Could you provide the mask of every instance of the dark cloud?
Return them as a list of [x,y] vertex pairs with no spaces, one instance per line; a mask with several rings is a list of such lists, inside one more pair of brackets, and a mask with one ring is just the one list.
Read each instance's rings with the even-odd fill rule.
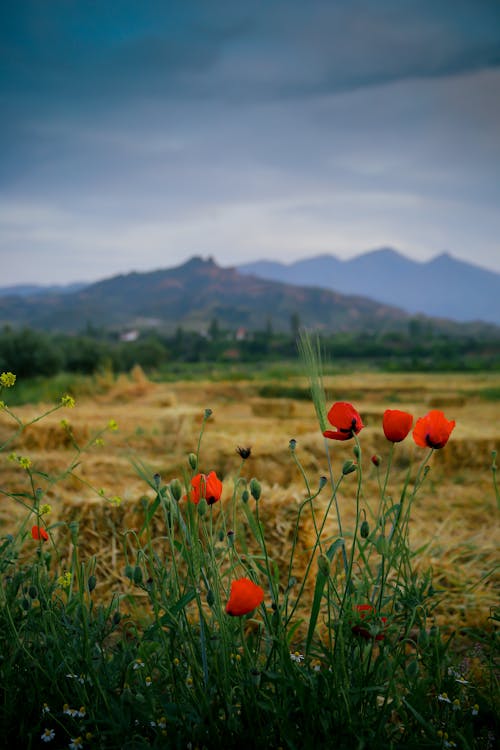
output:
[[57,261],[69,246],[74,250],[73,278],[89,278],[88,263],[97,277],[104,269],[126,271],[136,261],[138,245],[145,268],[161,264],[166,246],[176,262],[192,252],[210,252],[222,260],[239,255],[246,261],[254,255],[363,249],[377,244],[394,244],[417,253],[450,250],[467,255],[469,243],[490,258],[500,226],[494,207],[500,200],[498,169],[500,161],[500,4],[495,0],[377,0],[279,0],[250,3],[216,0],[122,0],[118,3],[76,0],[28,0],[0,4],[0,139],[4,152],[0,161],[0,253],[15,253],[21,275],[31,252]]

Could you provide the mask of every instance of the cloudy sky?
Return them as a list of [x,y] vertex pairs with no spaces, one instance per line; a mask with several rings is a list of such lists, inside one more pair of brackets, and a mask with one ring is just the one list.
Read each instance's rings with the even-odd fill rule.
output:
[[22,0],[1,3],[0,12],[0,286],[18,283],[64,283],[177,265],[193,255],[212,256],[224,266],[265,258],[288,261],[328,252],[344,259],[380,246],[391,246],[420,261],[444,252],[500,272],[500,0],[195,0]]

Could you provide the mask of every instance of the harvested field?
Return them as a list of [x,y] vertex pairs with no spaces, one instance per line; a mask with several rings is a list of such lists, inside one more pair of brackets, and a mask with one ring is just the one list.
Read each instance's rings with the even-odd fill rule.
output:
[[[150,477],[159,472],[164,483],[186,472],[188,452],[195,451],[205,407],[214,411],[206,426],[200,453],[200,471],[215,470],[224,482],[223,503],[230,500],[235,476],[257,477],[263,486],[260,511],[276,560],[286,560],[298,505],[305,496],[304,483],[290,454],[289,439],[297,439],[296,452],[313,488],[328,471],[324,443],[310,401],[262,397],[260,382],[185,382],[162,384],[150,382],[138,369],[129,377],[122,377],[103,394],[79,399],[75,409],[59,411],[25,429],[1,456],[2,484],[9,492],[27,492],[26,473],[7,458],[10,451],[31,457],[35,470],[63,477],[56,483],[39,475],[44,501],[52,505],[50,522],[78,520],[82,559],[97,555],[98,591],[131,590],[124,576],[123,530],[140,528],[144,514],[142,499],[154,494],[132,465],[139,460]],[[439,408],[458,423],[446,447],[434,454],[427,482],[414,504],[411,526],[413,548],[422,548],[417,558],[421,569],[433,567],[435,588],[446,592],[437,610],[437,620],[458,626],[485,626],[492,607],[498,604],[499,578],[497,570],[500,529],[491,472],[492,451],[500,448],[500,402],[484,397],[498,391],[499,377],[494,375],[395,375],[363,373],[326,378],[328,401],[349,400],[359,409],[366,427],[361,433],[364,504],[368,515],[378,496],[375,470],[369,458],[376,452],[385,460],[389,449],[380,426],[385,408],[401,408],[421,417],[431,408]],[[397,495],[410,462],[415,466],[425,453],[409,438],[397,447],[388,491]],[[347,477],[339,497],[345,530],[353,527],[356,474]],[[25,511],[12,500],[4,498],[0,511],[0,533],[9,533]],[[352,458],[352,442],[330,444],[336,474],[345,459]],[[14,411],[26,423],[51,404],[19,407]],[[297,565],[301,564],[311,543],[312,530],[305,521]],[[7,413],[0,413],[0,438],[3,443],[16,427]],[[119,427],[102,435],[103,444],[94,444],[94,438],[113,418]],[[252,456],[241,466],[236,446],[252,446]],[[288,379],[285,387],[307,388],[305,379]],[[101,489],[106,498],[121,497],[119,508],[97,494]],[[56,539],[69,534],[63,525],[53,532]],[[68,476],[64,473],[78,455],[79,464]],[[337,535],[335,518],[331,515],[329,533]],[[90,446],[79,457],[74,446]],[[318,497],[318,505],[327,500],[327,490]],[[154,526],[161,541],[161,525]]]

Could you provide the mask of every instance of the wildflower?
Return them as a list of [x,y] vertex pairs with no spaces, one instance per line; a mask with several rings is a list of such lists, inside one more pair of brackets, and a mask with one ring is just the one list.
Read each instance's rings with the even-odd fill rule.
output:
[[360,416],[356,410],[350,403],[342,402],[335,402],[327,414],[328,421],[336,428],[336,431],[327,430],[322,433],[327,438],[344,441],[352,438],[354,434],[358,434],[364,425]]
[[23,468],[27,470],[31,467],[32,463],[31,459],[28,457],[19,456],[17,460],[18,460],[19,465]]
[[374,466],[379,467],[381,462],[381,459],[379,455],[375,454],[371,457],[371,461]]
[[83,747],[83,743],[81,735],[80,737],[72,738],[68,746],[70,750],[81,750]]
[[67,394],[66,394],[61,397],[61,405],[65,407],[72,408],[74,408],[75,404],[75,399],[71,396]]
[[63,588],[69,588],[71,584],[71,573],[67,570],[63,575],[59,576],[57,580],[58,585]]
[[113,419],[109,420],[109,421],[107,426],[109,430],[114,431],[115,431],[118,429],[118,425],[116,421]]
[[290,657],[293,662],[300,663],[304,660],[304,655],[297,651],[293,652],[290,652]]
[[113,496],[110,500],[111,505],[118,507],[120,506],[122,501],[121,497],[117,496]]
[[167,723],[166,717],[163,716],[159,718],[157,724],[160,729],[166,729]]
[[198,504],[201,498],[205,499],[208,505],[211,505],[220,500],[223,486],[221,482],[214,471],[211,471],[208,475],[202,474],[198,474],[192,478],[191,483],[192,490],[189,498],[193,503]]
[[383,429],[386,439],[393,443],[400,442],[406,438],[412,426],[414,416],[404,411],[387,409],[384,413],[383,418]]
[[46,714],[50,712],[50,708],[48,704],[46,702],[44,703],[43,704],[42,709],[41,711],[42,715]]
[[55,733],[54,729],[50,729],[46,728],[41,736],[41,740],[46,743],[51,742],[55,737]]
[[132,666],[133,670],[137,670],[144,667],[145,665],[143,661],[139,658],[135,659],[133,664]]
[[152,678],[149,676],[148,675],[145,679],[145,683],[146,687],[150,687],[152,684]]
[[11,387],[15,384],[16,380],[16,375],[11,372],[2,372],[0,376],[0,385],[7,388]]
[[40,506],[40,515],[44,515],[50,513],[52,509],[50,504],[44,504]]
[[442,411],[436,410],[432,410],[426,415],[418,419],[413,431],[413,437],[416,444],[421,447],[429,447],[435,449],[439,449],[445,446],[456,423],[454,420],[447,420]]
[[34,540],[39,540],[46,541],[50,538],[46,530],[40,526],[34,525],[31,530],[31,535]]
[[226,606],[226,613],[232,616],[242,616],[251,612],[264,600],[264,592],[262,588],[246,577],[242,577],[233,581],[231,585],[230,596]]
[[460,709],[460,702],[458,698],[453,701],[453,710],[456,711]]
[[450,704],[452,703],[446,692],[444,692],[438,695],[438,701],[443,702]]
[[[355,624],[351,627],[353,634],[358,635],[367,640],[374,639],[377,641],[383,640],[385,636],[384,632],[378,628],[368,627],[359,624]],[[368,604],[361,604],[356,605],[355,610],[359,616],[360,620],[366,621],[367,626],[368,624],[379,621],[375,616],[374,606]],[[380,617],[380,621],[385,628],[387,621],[387,617]]]
[[96,438],[94,441],[94,446],[99,447],[105,446],[104,445],[104,440],[101,438]]
[[478,704],[474,704],[471,711],[472,715],[474,716],[478,715],[479,711],[479,706]]
[[243,447],[237,446],[236,451],[240,456],[243,460],[245,460],[249,458],[251,454],[251,448],[249,447]]

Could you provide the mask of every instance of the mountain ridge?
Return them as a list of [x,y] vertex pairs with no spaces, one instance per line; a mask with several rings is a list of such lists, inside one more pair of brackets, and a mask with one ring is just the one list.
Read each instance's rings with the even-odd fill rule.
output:
[[300,283],[304,285],[316,285],[345,294],[358,294],[386,304],[401,308],[409,314],[421,314],[463,322],[482,321],[500,325],[500,274],[455,258],[450,253],[444,252],[425,262],[414,261],[393,248],[383,247],[343,261],[334,255],[324,254],[303,259],[287,264],[263,260],[237,266],[240,271],[287,283]]

